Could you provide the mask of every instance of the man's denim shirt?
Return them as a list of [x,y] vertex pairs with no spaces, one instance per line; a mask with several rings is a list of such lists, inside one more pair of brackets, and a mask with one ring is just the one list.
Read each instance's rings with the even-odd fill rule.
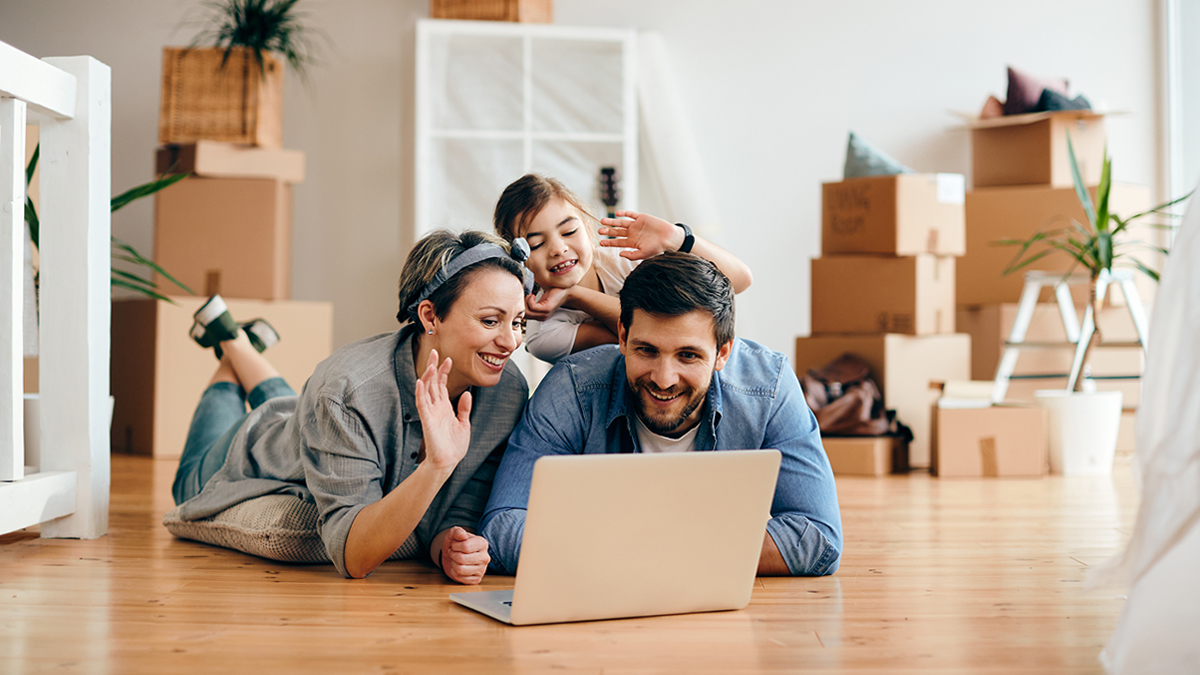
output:
[[[793,575],[828,575],[837,570],[842,546],[841,520],[833,475],[820,440],[818,427],[785,356],[755,343],[737,338],[725,367],[712,376],[696,441],[696,451],[755,449],[779,449],[783,458],[767,529]],[[493,570],[511,574],[517,569],[534,462],[543,455],[641,452],[633,423],[634,409],[628,406],[625,361],[615,344],[584,351],[560,361],[541,382],[514,430],[494,480],[492,492],[480,524],[480,534],[489,541]]]

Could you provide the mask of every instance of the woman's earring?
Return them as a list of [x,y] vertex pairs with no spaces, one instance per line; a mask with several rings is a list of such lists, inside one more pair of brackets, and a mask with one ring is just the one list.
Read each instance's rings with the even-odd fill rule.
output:
[[434,334],[433,333],[432,329],[430,329],[426,332],[430,335]]

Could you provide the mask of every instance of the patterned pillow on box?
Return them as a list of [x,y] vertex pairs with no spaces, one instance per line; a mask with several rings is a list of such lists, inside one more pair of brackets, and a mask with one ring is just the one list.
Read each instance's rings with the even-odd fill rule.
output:
[[844,168],[844,179],[872,176],[894,175],[905,173],[913,173],[913,170],[897,161],[877,148],[856,136],[850,131]]

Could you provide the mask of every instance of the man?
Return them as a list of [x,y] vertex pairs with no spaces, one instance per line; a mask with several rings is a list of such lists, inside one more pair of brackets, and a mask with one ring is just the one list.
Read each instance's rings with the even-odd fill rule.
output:
[[694,255],[669,252],[644,261],[630,274],[620,295],[619,345],[600,346],[561,360],[541,382],[511,436],[481,522],[480,534],[489,542],[493,569],[511,574],[516,572],[534,463],[543,455],[731,450],[770,448],[782,452],[782,463],[758,568],[759,575],[827,575],[837,570],[842,543],[841,522],[832,471],[821,446],[818,427],[785,356],[734,336],[733,290],[729,281],[713,264]]

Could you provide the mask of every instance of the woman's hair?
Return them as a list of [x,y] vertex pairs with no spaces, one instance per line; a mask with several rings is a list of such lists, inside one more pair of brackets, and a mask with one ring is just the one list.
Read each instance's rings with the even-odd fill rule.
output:
[[555,178],[530,173],[523,176],[506,187],[496,205],[493,218],[495,233],[510,242],[519,237],[537,215],[554,199],[561,199],[577,210],[583,220],[594,246],[598,245],[598,234],[595,226],[599,221],[590,212],[581,199]]
[[[424,290],[438,272],[458,255],[477,245],[488,243],[496,245],[507,251],[511,250],[509,243],[492,234],[471,230],[455,233],[445,230],[437,230],[420,239],[409,253],[399,280],[399,310],[396,319],[402,324],[419,320],[409,314],[409,307],[416,303]],[[427,298],[432,302],[435,314],[439,320],[444,319],[474,275],[483,269],[498,269],[510,273],[524,285],[525,271],[522,264],[510,258],[492,257],[468,266],[445,282]]]

